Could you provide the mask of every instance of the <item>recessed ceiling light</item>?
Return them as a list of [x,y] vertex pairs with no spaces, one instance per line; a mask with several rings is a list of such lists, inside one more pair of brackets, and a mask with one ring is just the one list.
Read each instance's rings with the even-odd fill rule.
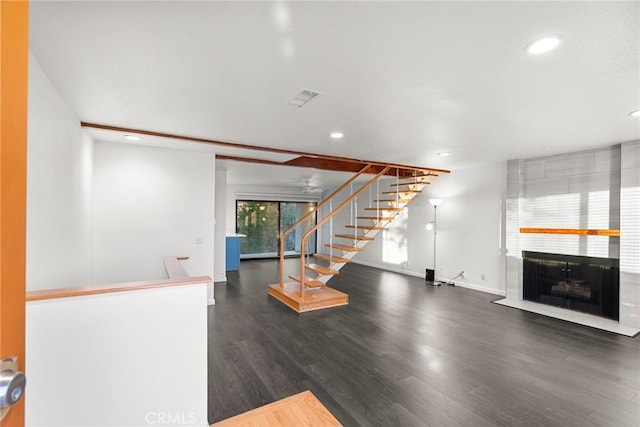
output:
[[549,52],[555,49],[560,45],[561,41],[560,37],[555,36],[545,37],[535,41],[526,46],[526,52],[532,55],[536,55]]
[[444,157],[450,156],[452,154],[449,152],[439,152],[438,155]]
[[551,146],[552,145],[546,145],[548,146],[544,146],[545,151],[546,150],[549,150],[555,147]]
[[627,114],[633,117],[640,117],[640,110],[635,110],[637,111],[633,111]]
[[135,141],[139,141],[141,138],[137,136],[133,135],[125,135],[124,138],[130,140]]
[[339,139],[343,138],[344,134],[341,132],[332,132],[330,135],[331,138],[335,139]]

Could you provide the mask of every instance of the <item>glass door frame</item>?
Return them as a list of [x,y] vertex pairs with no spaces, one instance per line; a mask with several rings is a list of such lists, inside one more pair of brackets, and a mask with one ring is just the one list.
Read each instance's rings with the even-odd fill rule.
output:
[[[281,227],[282,223],[281,204],[286,203],[294,203],[298,204],[311,203],[316,207],[319,201],[311,200],[302,201],[286,200],[269,200],[247,199],[235,199],[235,227],[236,233],[240,233],[238,222],[238,205],[243,202],[264,203],[276,203],[278,207],[277,210],[278,214],[277,223],[279,228],[278,231],[278,235],[277,252],[272,256],[252,256],[249,254],[240,254],[241,260],[262,259],[276,259],[279,257],[280,245],[280,238],[281,234],[284,230]],[[318,232],[314,231],[314,247],[309,249],[309,253],[313,253],[317,252],[317,240]],[[295,258],[306,255],[302,247],[300,253],[296,254],[285,254],[285,258]],[[318,212],[316,211],[313,216],[314,225],[317,224]]]

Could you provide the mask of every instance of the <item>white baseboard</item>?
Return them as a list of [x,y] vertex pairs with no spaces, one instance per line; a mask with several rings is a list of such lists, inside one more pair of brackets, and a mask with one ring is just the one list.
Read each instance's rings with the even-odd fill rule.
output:
[[424,273],[419,273],[408,270],[387,265],[383,264],[372,263],[367,261],[357,260],[352,257],[351,262],[353,263],[367,266],[383,270],[388,271],[394,272],[424,279],[425,277]]
[[456,287],[462,287],[483,292],[492,294],[500,296],[506,296],[506,291],[496,289],[471,283],[458,281],[454,281]]
[[[367,261],[352,259],[351,261],[354,263],[384,270],[421,278],[425,278],[424,272],[417,272],[405,269],[395,267],[383,264],[372,263]],[[461,287],[497,295],[502,296],[506,296],[506,291],[496,289],[466,282],[458,281],[454,281],[455,285]]]
[[207,304],[208,305],[215,305],[215,299],[208,299]]
[[221,282],[226,282],[227,280],[226,274],[221,274],[223,275],[214,275],[214,283]]

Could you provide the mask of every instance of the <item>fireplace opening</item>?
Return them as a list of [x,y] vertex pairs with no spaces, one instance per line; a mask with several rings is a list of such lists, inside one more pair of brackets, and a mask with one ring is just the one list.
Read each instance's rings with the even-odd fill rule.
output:
[[619,260],[615,259],[577,256],[523,251],[523,299],[591,314],[612,319],[619,320]]

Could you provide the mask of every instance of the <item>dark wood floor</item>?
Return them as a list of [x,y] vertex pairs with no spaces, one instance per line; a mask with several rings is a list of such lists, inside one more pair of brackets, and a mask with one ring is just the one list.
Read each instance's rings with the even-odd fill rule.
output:
[[494,304],[495,296],[457,287],[430,288],[420,279],[356,265],[348,265],[330,282],[332,286],[349,294],[351,305],[298,315],[266,294],[266,284],[276,282],[277,264],[273,261],[245,261],[238,272],[228,273],[228,282],[215,285],[216,305],[209,308],[209,422],[217,421],[308,389],[346,426],[371,425],[392,426],[519,425],[552,426],[640,426],[640,338],[633,339]]

